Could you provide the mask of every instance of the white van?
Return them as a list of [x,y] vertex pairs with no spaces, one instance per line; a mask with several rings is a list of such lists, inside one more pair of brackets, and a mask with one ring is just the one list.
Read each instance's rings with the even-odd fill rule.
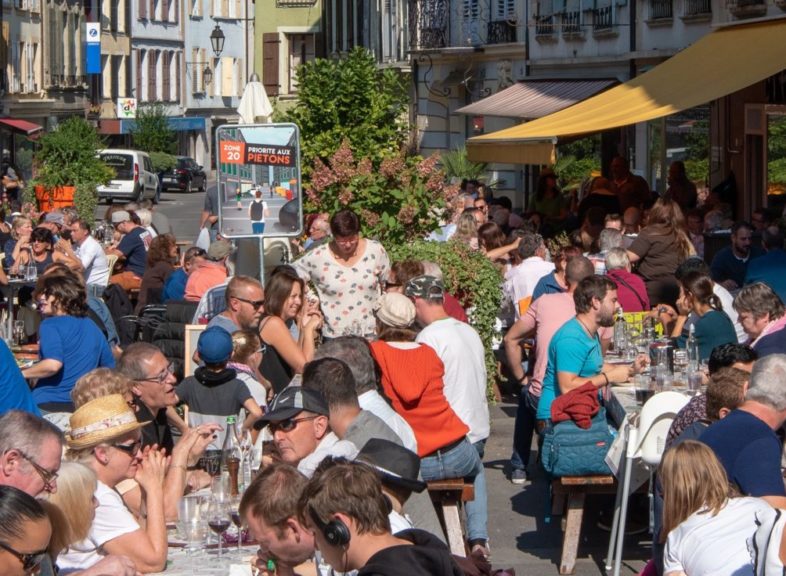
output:
[[148,198],[156,201],[159,184],[158,176],[154,173],[151,159],[147,153],[135,150],[119,149],[105,149],[98,153],[99,158],[106,164],[115,170],[116,176],[107,185],[97,187],[99,200],[104,199],[109,203],[115,200],[130,201],[137,201]]

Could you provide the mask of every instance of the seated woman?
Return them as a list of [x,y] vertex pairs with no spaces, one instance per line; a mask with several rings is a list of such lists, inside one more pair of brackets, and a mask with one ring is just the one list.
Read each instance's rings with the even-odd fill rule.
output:
[[22,576],[36,572],[38,568],[47,557],[47,549],[51,534],[51,525],[46,512],[39,501],[17,488],[3,485],[0,489],[0,556],[0,566],[3,576]]
[[521,237],[516,235],[509,244],[500,226],[493,222],[486,222],[479,227],[477,232],[480,250],[491,260],[503,268],[503,273],[507,272],[510,267],[518,265],[521,261],[517,249],[520,243]]
[[786,312],[783,301],[770,287],[763,283],[754,283],[743,287],[734,299],[733,306],[738,314],[738,319],[749,339],[747,344],[753,348],[760,357],[775,353],[786,353]]
[[33,398],[41,410],[48,412],[73,412],[70,393],[77,379],[91,370],[100,367],[114,368],[115,362],[106,337],[88,315],[87,297],[84,284],[73,273],[45,275],[38,279],[35,292],[41,312],[45,317],[39,328],[39,362],[23,371],[25,379],[36,379],[33,388]]
[[[31,263],[35,266],[38,276],[42,275],[47,267],[54,262],[63,263],[73,270],[82,271],[81,261],[71,248],[70,243],[61,239],[56,242],[51,231],[45,228],[38,227],[31,232],[29,243],[30,250],[21,249],[15,257],[11,270],[16,273],[23,273],[26,266]],[[23,239],[16,245],[24,247],[25,243]]]
[[257,333],[251,330],[240,330],[232,333],[233,351],[231,359],[227,367],[235,370],[238,378],[246,384],[254,400],[262,407],[267,406],[267,399],[272,390],[270,385],[259,372],[259,367],[262,361],[265,350]]
[[[309,305],[304,303],[304,282],[295,272],[286,269],[282,269],[270,277],[265,287],[265,315],[260,322],[260,339],[267,348],[260,365],[261,375],[270,382],[276,394],[289,384],[294,374],[302,374],[304,365],[313,359],[315,340],[322,325],[322,316],[317,310],[306,309]],[[297,325],[298,333],[297,339],[291,334],[290,327],[293,323]]]
[[690,313],[693,312],[697,318],[694,324],[695,336],[698,345],[700,360],[708,359],[713,349],[719,345],[737,342],[736,334],[732,322],[722,310],[720,301],[713,291],[713,283],[710,277],[698,271],[692,271],[682,277],[680,283],[680,295],[677,303],[678,315],[673,327],[671,335],[677,339],[677,345],[683,349],[686,345],[687,339],[683,331],[683,327]]
[[155,237],[150,244],[147,255],[147,262],[140,289],[138,303],[136,309],[137,315],[148,304],[157,304],[162,302],[162,295],[166,279],[175,270],[174,266],[178,259],[178,247],[174,236],[167,233]]
[[662,483],[664,499],[664,520],[661,538],[665,543],[664,576],[706,576],[719,574],[754,575],[747,541],[755,531],[757,514],[766,512],[771,507],[763,499],[747,497],[731,497],[728,479],[724,469],[711,449],[698,441],[686,440],[665,453],[658,475]]
[[386,293],[379,300],[376,311],[378,331],[378,339],[370,344],[372,353],[381,371],[381,384],[394,409],[409,423],[416,437],[423,479],[427,481],[443,479],[446,473],[443,461],[452,461],[451,475],[468,478],[475,486],[475,500],[467,502],[468,528],[471,547],[485,551],[485,541],[472,532],[484,512],[479,509],[486,506],[486,493],[484,469],[478,453],[466,437],[469,429],[453,410],[444,395],[444,365],[432,348],[415,342],[416,332],[410,328],[415,318],[415,308],[411,300],[402,294]]
[[21,216],[17,216],[12,222],[10,237],[5,243],[3,249],[5,256],[3,264],[3,268],[10,269],[23,251],[30,248],[30,238],[33,228],[31,219]]
[[[95,473],[85,465],[74,462],[63,462],[58,472],[57,491],[51,494],[47,500],[42,502],[48,513],[52,526],[52,535],[49,546],[49,553],[54,566],[57,566],[57,558],[62,553],[66,553],[69,547],[87,538],[95,517],[96,505],[94,497],[97,487],[97,479]],[[93,566],[85,570],[70,573],[70,576],[99,576],[104,573],[121,576],[136,576],[137,572],[134,563],[126,556],[107,555]]]
[[[166,458],[160,451],[150,451],[143,454],[141,450],[141,425],[122,395],[116,394],[98,398],[83,405],[70,417],[70,431],[66,437],[68,448],[65,459],[86,464],[97,476],[97,486],[94,496],[98,504],[87,538],[71,546],[58,557],[58,565],[66,571],[90,568],[108,555],[125,555],[134,563],[136,570],[143,573],[161,571],[165,568],[168,549],[164,511],[164,480],[166,468]],[[146,524],[142,528],[114,488],[126,478],[134,478],[143,489],[145,496]]]
[[458,220],[455,234],[451,237],[451,241],[464,244],[475,250],[479,249],[477,231],[478,223],[474,213],[476,212],[474,208],[463,210]]

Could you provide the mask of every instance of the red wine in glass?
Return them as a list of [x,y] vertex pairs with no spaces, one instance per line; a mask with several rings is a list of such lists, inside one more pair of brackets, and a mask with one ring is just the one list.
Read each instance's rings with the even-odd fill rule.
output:
[[219,535],[226,531],[230,525],[230,521],[227,519],[211,519],[208,523],[208,525],[213,532]]
[[242,524],[242,520],[239,511],[232,511],[231,514],[231,518],[234,525],[239,528]]

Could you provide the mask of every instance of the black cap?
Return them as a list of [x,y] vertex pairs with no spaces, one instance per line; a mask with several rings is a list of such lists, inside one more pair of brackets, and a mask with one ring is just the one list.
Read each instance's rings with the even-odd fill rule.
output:
[[254,423],[254,428],[260,430],[270,422],[277,422],[289,419],[303,411],[327,416],[329,412],[328,406],[322,395],[318,391],[297,386],[289,386],[276,395],[265,414]]
[[391,441],[379,438],[369,439],[356,456],[355,460],[369,464],[380,474],[382,483],[418,492],[422,492],[427,486],[425,482],[418,479],[420,468],[420,459],[415,453]]

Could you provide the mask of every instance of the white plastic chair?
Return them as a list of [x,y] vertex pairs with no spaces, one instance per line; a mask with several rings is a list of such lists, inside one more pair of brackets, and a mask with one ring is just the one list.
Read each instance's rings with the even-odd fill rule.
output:
[[619,479],[606,566],[607,571],[611,570],[611,558],[614,557],[613,576],[619,576],[621,564],[633,461],[639,458],[650,471],[650,492],[652,488],[652,475],[659,464],[664,451],[667,435],[673,421],[681,409],[689,402],[690,398],[682,393],[671,391],[666,391],[655,395],[645,403],[640,413],[638,429],[628,426],[624,469],[620,465],[620,470],[625,470]]

